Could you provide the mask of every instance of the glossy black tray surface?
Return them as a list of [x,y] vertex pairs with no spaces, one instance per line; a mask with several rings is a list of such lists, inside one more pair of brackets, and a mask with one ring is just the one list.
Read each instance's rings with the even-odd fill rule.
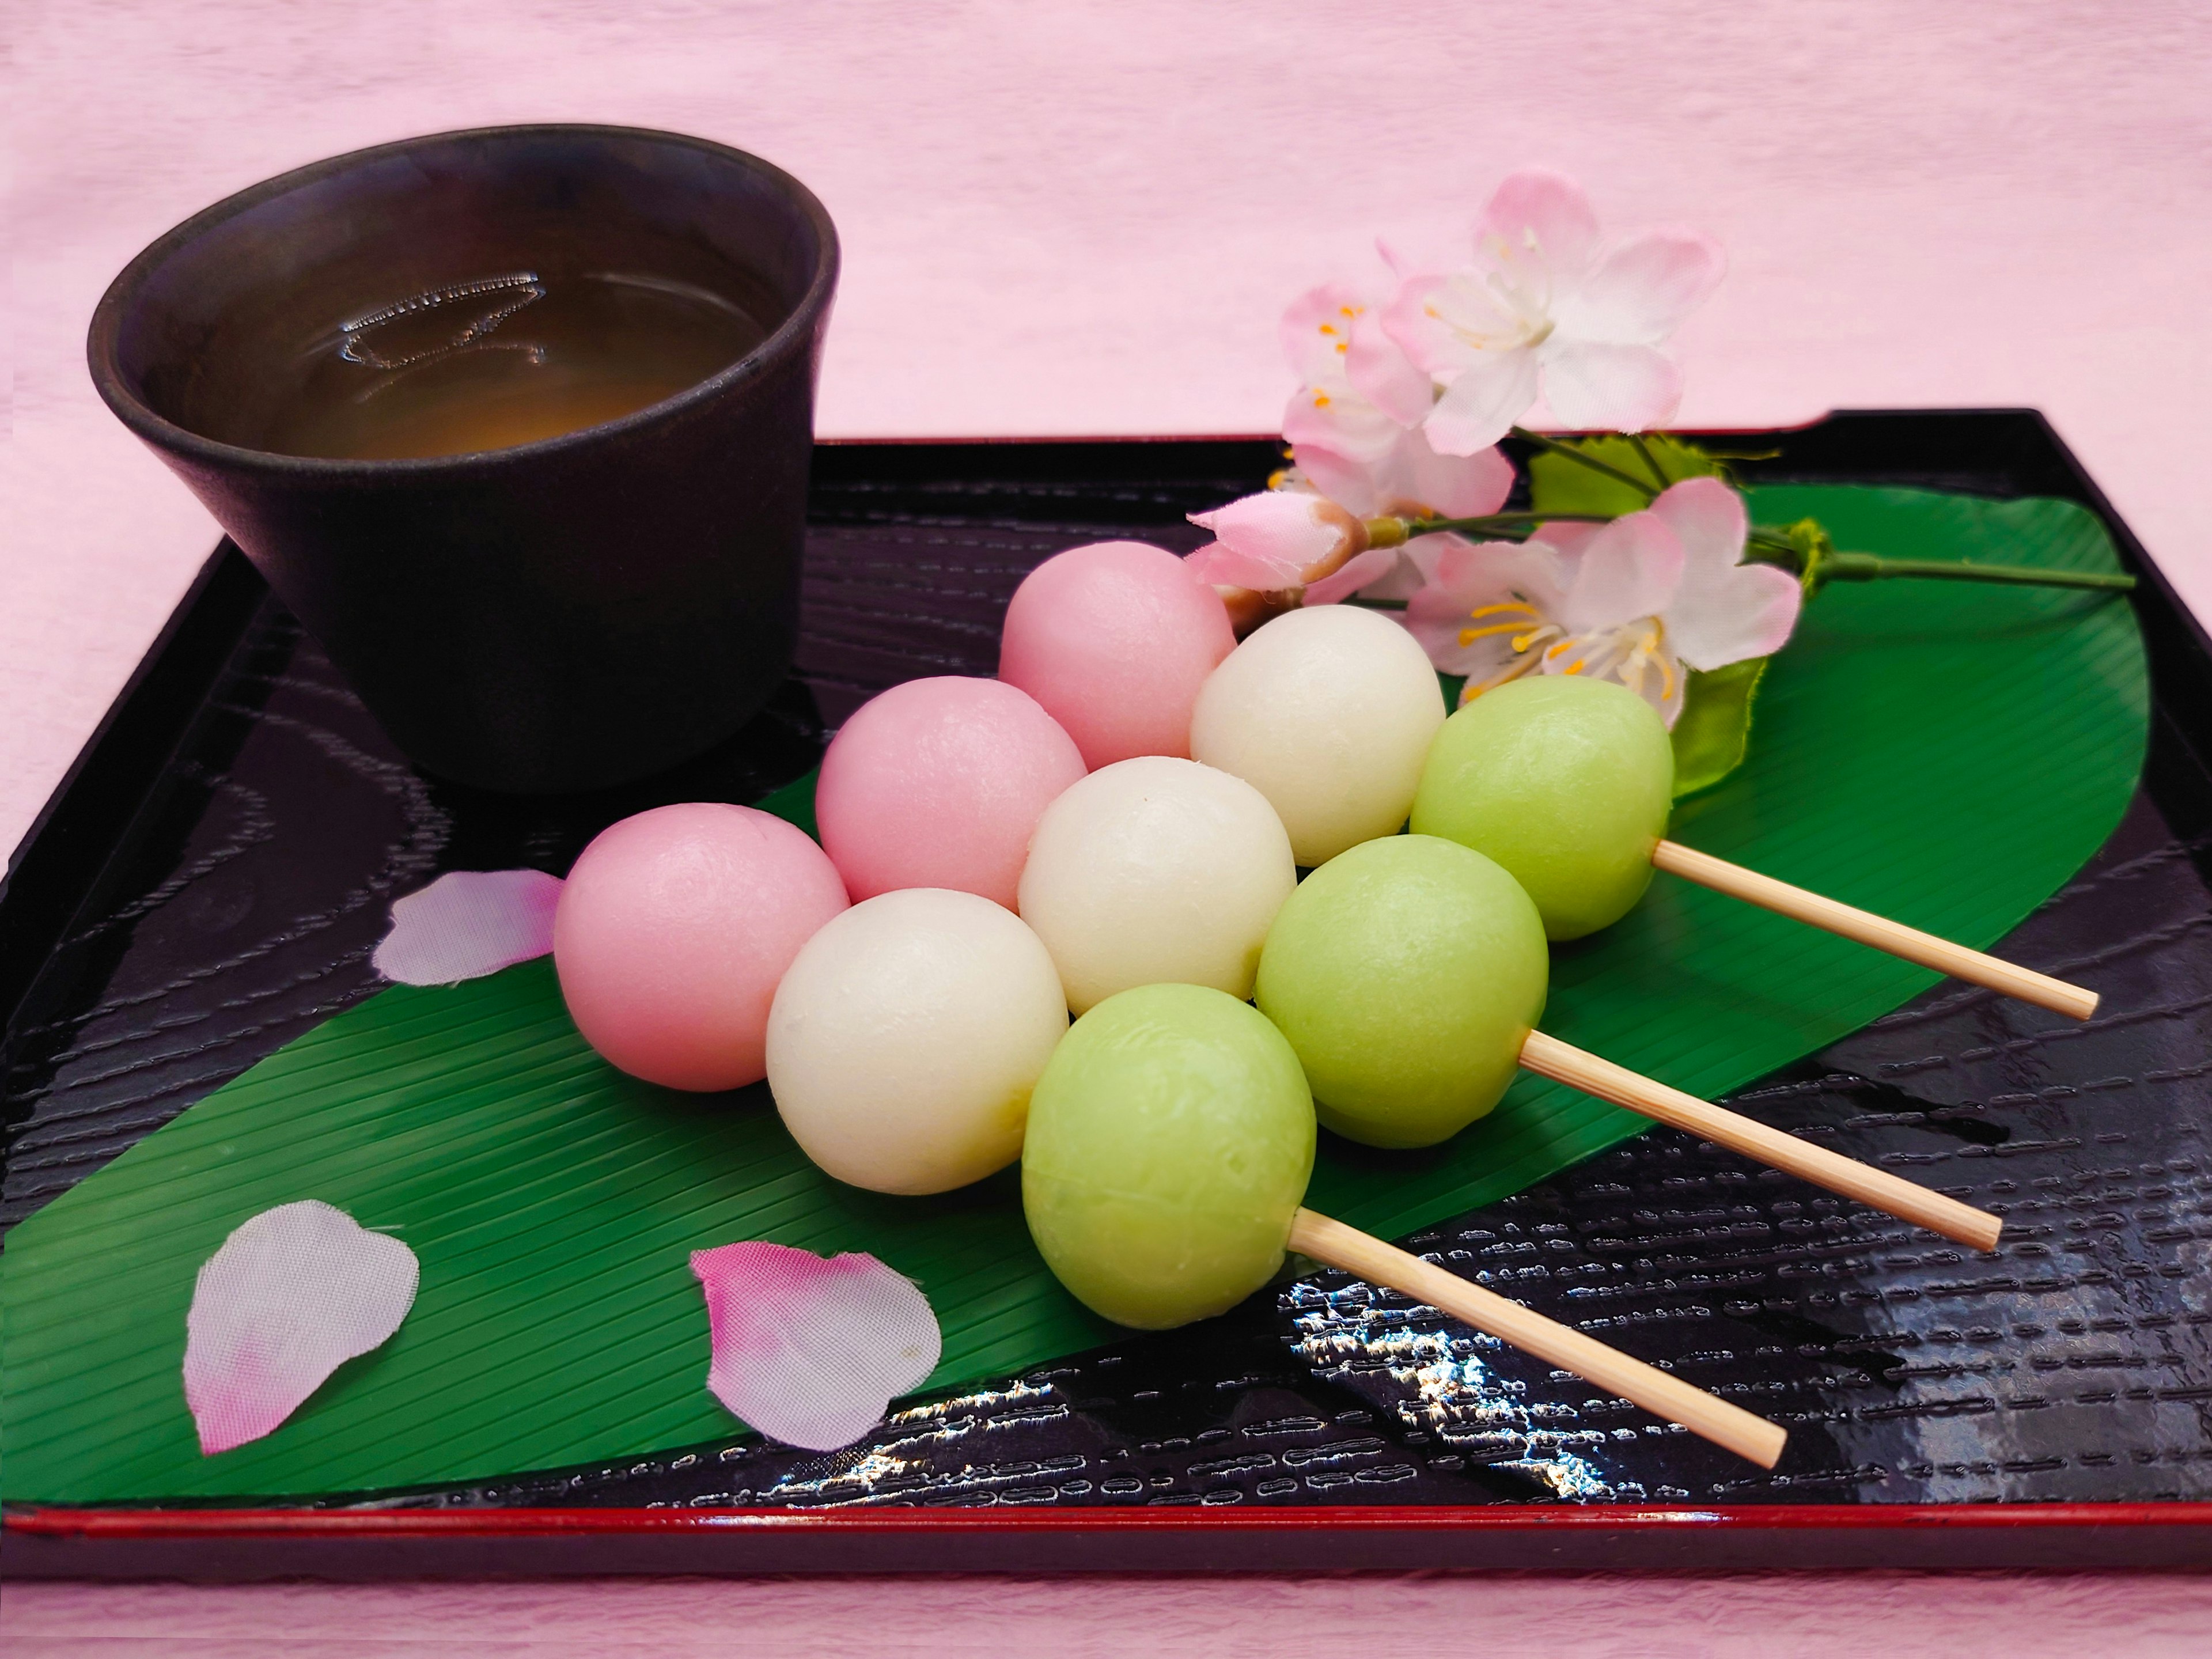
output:
[[[462,1489],[331,1495],[316,1510],[545,1511],[617,1509],[1299,1510],[1337,1527],[1346,1511],[1555,1518],[1565,1506],[1675,1516],[1748,1507],[1799,1528],[1841,1506],[2101,1505],[2165,1504],[2163,1559],[2207,1559],[2195,1504],[2212,1498],[2212,1153],[2202,1127],[2212,1082],[2212,653],[2131,538],[2035,414],[1850,414],[1779,435],[1751,476],[2071,497],[2101,512],[2143,586],[2133,599],[2151,644],[2156,707],[2144,786],[2099,858],[2009,938],[2002,954],[2094,988],[2104,1006],[2085,1025],[1952,983],[1730,1100],[1740,1109],[2003,1212],[2007,1242],[1984,1259],[1661,1128],[1537,1188],[1423,1231],[1411,1247],[1786,1424],[1791,1444],[1778,1472],[1763,1473],[1421,1308],[1333,1273],[1287,1285],[1201,1328],[1132,1340],[903,1414],[862,1444],[823,1456],[732,1437],[582,1469],[518,1471]],[[409,768],[234,550],[221,548],[22,849],[0,900],[0,1007],[6,1008],[6,1148],[0,1223],[9,1225],[268,1053],[380,988],[368,960],[393,898],[446,870],[532,865],[557,872],[611,819],[671,799],[752,799],[811,767],[829,730],[877,690],[918,674],[994,672],[999,616],[1023,573],[1060,547],[1115,536],[1196,546],[1184,515],[1256,488],[1281,455],[1266,441],[825,446],[817,457],[800,665],[774,705],[721,750],[643,786],[592,797],[522,799],[475,794]],[[20,1510],[10,1516],[9,1571],[42,1570]],[[1293,1559],[1255,1544],[1248,1566]],[[1176,1563],[1224,1561],[1189,1543]]]

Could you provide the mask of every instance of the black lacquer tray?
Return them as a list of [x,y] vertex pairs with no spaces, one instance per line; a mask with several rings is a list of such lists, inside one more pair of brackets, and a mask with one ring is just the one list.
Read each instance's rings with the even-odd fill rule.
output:
[[[2106,848],[2004,944],[2002,954],[2097,988],[2103,1009],[2081,1027],[1952,983],[1731,1100],[1757,1116],[1962,1192],[2007,1215],[2004,1249],[1980,1260],[1790,1182],[1748,1182],[1735,1157],[1660,1128],[1507,1201],[1426,1230],[1413,1243],[1559,1317],[1583,1322],[1790,1426],[1791,1450],[1771,1476],[1602,1401],[1524,1356],[1485,1349],[1495,1394],[1440,1405],[1424,1370],[1469,1337],[1437,1315],[1334,1274],[1297,1283],[1199,1328],[1124,1343],[914,1412],[845,1452],[808,1455],[743,1436],[605,1467],[519,1473],[471,1488],[341,1494],[304,1506],[114,1510],[10,1506],[0,1565],[9,1576],[512,1573],[701,1571],[2212,1564],[2212,1151],[2201,1127],[2212,1086],[2212,649],[2040,416],[1996,412],[1851,413],[1777,435],[1751,478],[1854,481],[2075,499],[2101,514],[2142,586],[2133,599],[2150,644],[2156,708],[2144,785]],[[993,672],[999,616],[1024,571],[1072,542],[1127,534],[1185,550],[1202,539],[1182,516],[1256,487],[1281,457],[1269,440],[824,446],[817,455],[801,662],[775,705],[720,750],[643,786],[590,797],[525,800],[474,794],[410,769],[234,548],[220,548],[17,855],[0,902],[0,1008],[6,1009],[6,1154],[0,1225],[10,1224],[287,1041],[379,988],[368,959],[394,897],[445,870],[534,865],[558,872],[606,822],[670,799],[751,799],[808,769],[834,726],[876,690],[921,673]],[[1552,1431],[1597,1424],[1610,1438],[1566,1455]]]

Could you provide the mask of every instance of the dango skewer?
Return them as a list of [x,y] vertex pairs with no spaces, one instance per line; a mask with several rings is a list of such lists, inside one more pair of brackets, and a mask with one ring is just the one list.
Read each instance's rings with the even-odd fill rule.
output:
[[1045,1261],[1076,1297],[1112,1321],[1143,1328],[1166,1329],[1222,1312],[1269,1282],[1291,1249],[1420,1301],[1771,1469],[1786,1444],[1782,1427],[1443,1269],[1303,1206],[1315,1151],[1316,1115],[1298,1059],[1281,1033],[1250,1006],[1210,988],[1166,983],[1133,988],[1103,1001],[1078,1020],[1045,1067],[1033,1094],[1022,1154],[1024,1216]]
[[1406,1148],[1440,1143],[1491,1110],[1520,1069],[1527,1068],[1978,1249],[1993,1249],[2002,1229],[1999,1218],[1590,1054],[1536,1030],[1548,988],[1548,951],[1534,903],[1504,869],[1480,854],[1437,836],[1409,835],[1365,842],[1313,872],[1285,903],[1268,933],[1256,977],[1256,1002],[1297,1052],[1323,1125],[1370,1146]]
[[1640,897],[1656,869],[1976,984],[2081,1020],[2092,1017],[2100,1000],[2094,992],[1790,884],[1663,838],[1672,797],[1673,759],[1667,729],[1645,701],[1620,684],[1560,674],[1527,677],[1486,692],[1446,720],[1431,748],[1410,813],[1413,830],[1460,842],[1503,864],[1530,891],[1554,940],[1579,938],[1618,921]]

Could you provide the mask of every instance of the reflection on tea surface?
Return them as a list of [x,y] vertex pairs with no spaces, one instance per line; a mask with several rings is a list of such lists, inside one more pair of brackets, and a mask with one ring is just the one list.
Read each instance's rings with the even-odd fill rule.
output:
[[629,414],[686,390],[738,361],[762,343],[769,331],[747,309],[704,289],[659,278],[602,273],[551,278],[515,270],[450,284],[348,319],[289,365],[289,384],[265,389],[276,394],[258,447],[286,454],[340,459],[406,459],[494,450],[538,441]]

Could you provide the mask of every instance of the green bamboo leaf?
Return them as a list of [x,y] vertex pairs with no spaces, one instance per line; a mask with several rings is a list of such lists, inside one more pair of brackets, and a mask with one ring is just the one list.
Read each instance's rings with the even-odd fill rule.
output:
[[1747,753],[1753,699],[1770,659],[1755,657],[1710,672],[1687,671],[1684,705],[1671,734],[1675,765],[1674,794],[1676,800],[1718,783],[1741,765]]

